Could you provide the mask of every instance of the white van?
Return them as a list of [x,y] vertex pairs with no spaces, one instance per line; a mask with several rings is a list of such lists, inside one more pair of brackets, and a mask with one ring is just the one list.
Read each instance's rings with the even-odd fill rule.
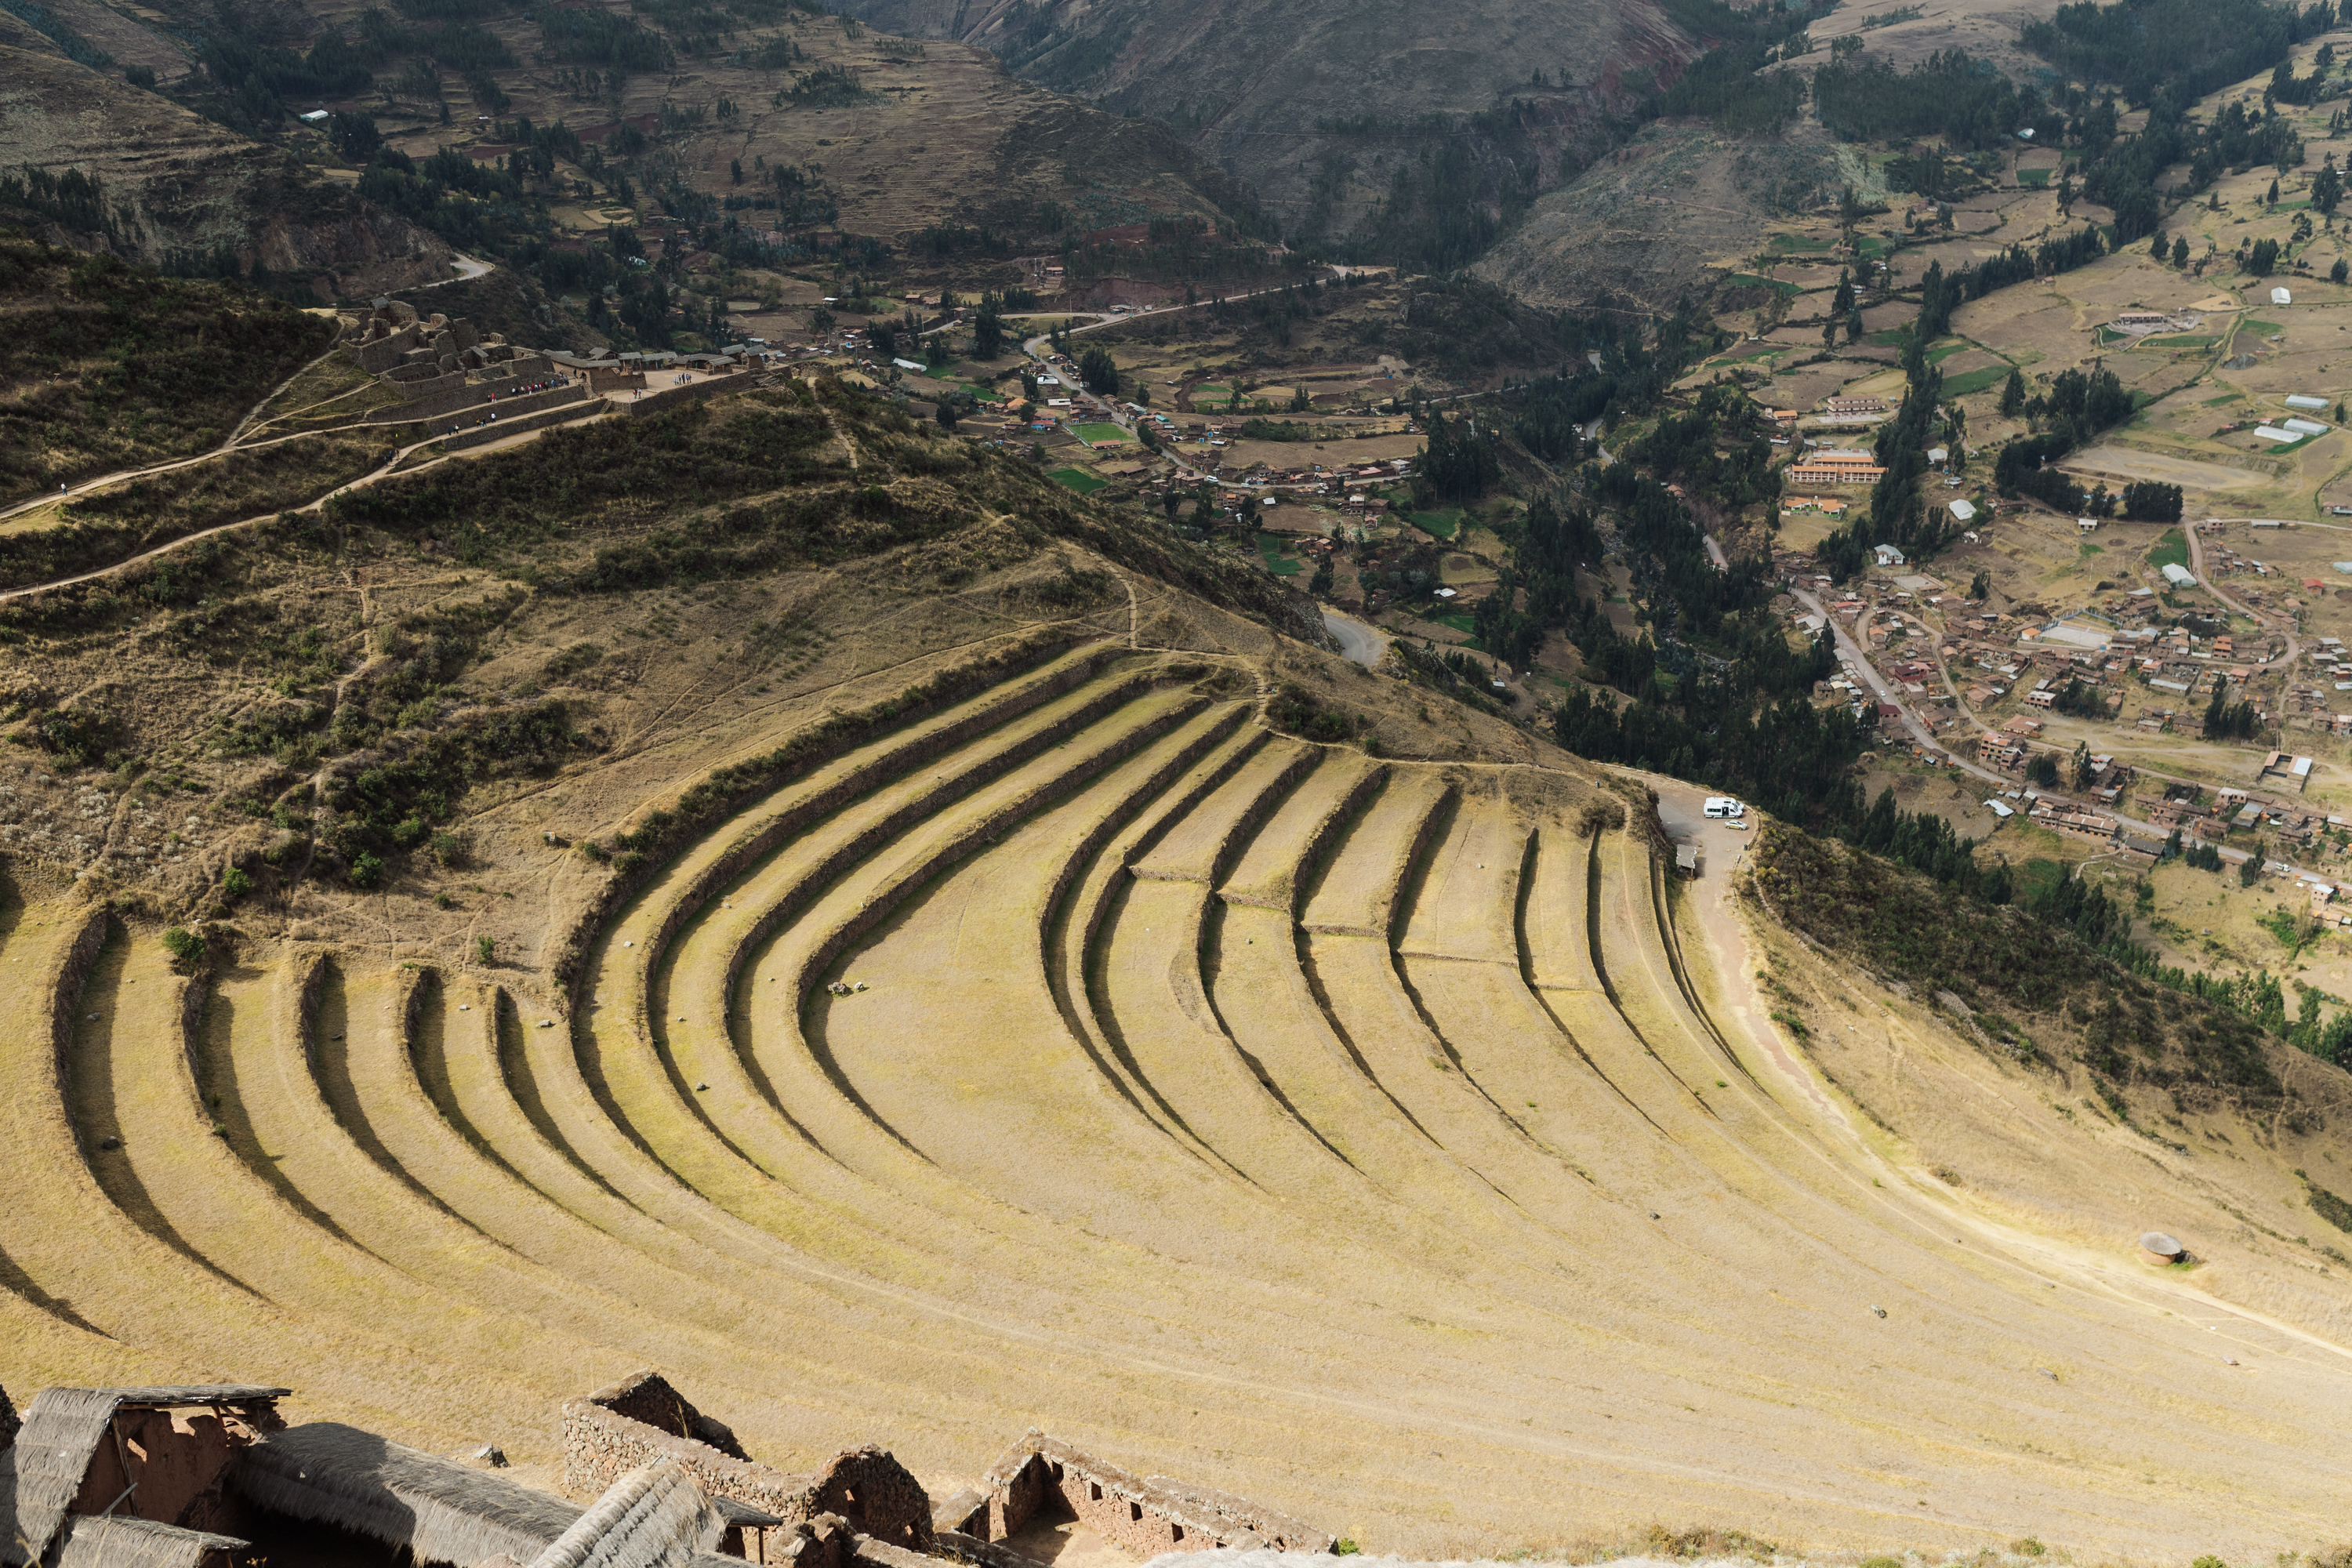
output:
[[1704,803],[1704,815],[1710,819],[1735,819],[1744,816],[1744,805],[1734,798],[1726,796],[1708,796]]

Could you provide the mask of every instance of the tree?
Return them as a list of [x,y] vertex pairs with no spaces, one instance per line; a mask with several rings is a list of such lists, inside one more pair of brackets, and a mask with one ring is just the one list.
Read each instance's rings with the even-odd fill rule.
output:
[[947,433],[953,434],[956,428],[958,418],[955,407],[951,401],[943,399],[938,404],[935,416],[938,424]]
[[983,360],[992,360],[1002,353],[1004,345],[1004,331],[1003,319],[993,303],[984,300],[974,323],[974,357]]
[[2126,484],[2121,497],[2121,514],[2126,521],[2178,522],[2182,515],[2183,497],[2181,487],[2153,481],[2134,481]]
[[1856,305],[1850,310],[1846,319],[1847,336],[1849,343],[1860,341],[1864,333],[1864,315],[1860,307]]
[[2072,772],[2074,786],[2078,791],[2088,789],[2095,776],[2095,770],[2086,741],[2079,742],[2072,760]]
[[1843,315],[1853,310],[1856,300],[1856,292],[1849,271],[1842,269],[1832,304],[1832,314]]
[[2352,276],[2352,264],[2348,264],[2346,258],[2339,257],[2334,263],[2330,270],[2329,277],[2331,281],[2340,286],[2347,281],[2347,276]]
[[2280,198],[2278,181],[2274,178],[2270,184],[2264,199],[2265,205],[2275,205]]
[[1101,347],[1089,347],[1078,359],[1078,369],[1081,381],[1086,389],[1100,396],[1116,397],[1119,392],[1120,374],[1110,354]]
[[2341,174],[2335,165],[2332,153],[2319,174],[2315,178],[2311,190],[2311,205],[2326,216],[2333,216],[2344,195],[2344,185]]
[[2184,268],[2188,266],[2189,258],[2189,248],[2186,236],[2175,237],[2171,248],[2171,263],[2175,268]]
[[811,311],[809,321],[811,330],[821,334],[834,331],[836,318],[827,306],[819,305]]
[[1980,603],[1988,598],[1991,588],[1991,582],[1989,570],[1979,570],[1972,577],[1968,596]]
[[2025,770],[2025,779],[2029,784],[2044,788],[2055,787],[2059,782],[2059,768],[2054,756],[2046,752],[2033,754],[2027,763]]
[[2166,236],[2160,231],[2155,235],[2150,251],[2151,258],[2160,263],[2165,260],[2170,248]]
[[2026,400],[2026,393],[2021,371],[2013,365],[2004,383],[1999,404],[2000,412],[2006,417],[2016,417],[2021,413]]
[[743,183],[743,170],[740,159],[730,159],[730,181],[733,184],[740,185]]
[[2247,263],[2247,271],[2254,277],[2270,276],[2276,267],[2280,247],[2278,242],[2273,239],[2265,238],[2255,243],[2252,247]]
[[2258,840],[2252,847],[2240,871],[2241,887],[2252,888],[2260,878],[2266,852],[2265,846]]

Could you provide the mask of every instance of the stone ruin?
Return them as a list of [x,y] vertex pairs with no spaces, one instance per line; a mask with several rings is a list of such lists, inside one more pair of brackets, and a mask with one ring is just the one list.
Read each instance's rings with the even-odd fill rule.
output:
[[521,352],[497,334],[483,334],[463,318],[452,319],[436,312],[425,317],[404,301],[381,298],[343,334],[342,344],[358,364],[392,384],[423,381],[512,362]]
[[1160,1477],[1139,1478],[1033,1428],[991,1468],[977,1487],[960,1493],[939,1510],[934,1524],[954,1535],[999,1542],[1016,1536],[1034,1518],[1073,1518],[1144,1560],[1169,1552],[1220,1549],[1321,1552],[1331,1550],[1334,1536],[1241,1497]]
[[727,1425],[701,1413],[661,1375],[649,1370],[562,1406],[562,1497],[531,1489],[459,1458],[436,1457],[331,1421],[287,1427],[276,1409],[288,1389],[236,1386],[42,1390],[21,1423],[0,1391],[0,1565],[54,1563],[59,1568],[134,1562],[166,1568],[224,1568],[262,1538],[272,1552],[335,1553],[364,1537],[404,1562],[462,1568],[554,1568],[584,1561],[641,1561],[693,1568],[734,1560],[814,1568],[1041,1568],[1015,1542],[1036,1521],[1077,1520],[1142,1561],[1171,1551],[1329,1552],[1334,1537],[1247,1500],[1158,1477],[1140,1479],[1033,1428],[980,1480],[935,1510],[922,1485],[889,1453],[873,1445],[842,1451],[814,1474],[784,1474],[751,1459]]

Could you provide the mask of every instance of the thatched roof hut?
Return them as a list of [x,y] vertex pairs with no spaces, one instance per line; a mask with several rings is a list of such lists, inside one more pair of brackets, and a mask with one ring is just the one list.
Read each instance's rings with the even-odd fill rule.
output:
[[[48,1388],[38,1393],[27,1409],[16,1443],[0,1457],[0,1564],[19,1565],[40,1561],[60,1531],[83,1488],[95,1455],[120,1409],[157,1410],[200,1406],[240,1411],[257,1427],[275,1422],[275,1402],[290,1390],[245,1385],[176,1385],[116,1389]],[[85,1506],[87,1513],[104,1512],[113,1498]]]
[[281,1431],[243,1451],[235,1471],[236,1486],[247,1499],[269,1512],[337,1527],[408,1551],[416,1563],[471,1565],[502,1552],[528,1563],[571,1528],[582,1510],[558,1498],[341,1424],[314,1423]]
[[53,1562],[54,1568],[226,1568],[231,1552],[241,1552],[250,1544],[242,1540],[131,1517],[69,1516],[61,1531]]
[[740,1560],[711,1555],[730,1526],[779,1524],[781,1520],[739,1504],[722,1507],[706,1494],[683,1465],[659,1458],[622,1477],[588,1509],[510,1480],[336,1423],[317,1423],[285,1430],[243,1451],[233,1477],[246,1499],[270,1513],[335,1527],[404,1550],[419,1564],[482,1565],[504,1559],[530,1568],[703,1568]]
[[628,1473],[613,1486],[530,1564],[530,1568],[681,1568],[707,1544],[715,1542],[722,1526],[719,1514],[687,1470],[675,1460],[662,1457]]

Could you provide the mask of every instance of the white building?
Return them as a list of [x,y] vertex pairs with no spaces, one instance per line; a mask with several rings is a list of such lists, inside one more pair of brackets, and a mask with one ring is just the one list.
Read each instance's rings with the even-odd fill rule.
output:
[[1963,523],[1972,521],[1978,513],[1971,502],[1966,500],[1956,500],[1948,504],[1948,510],[1955,519]]
[[2162,570],[2162,574],[2168,583],[2177,587],[2188,587],[2196,585],[2197,579],[2179,563],[2167,563]]
[[2287,305],[2292,303],[2292,294],[2286,287],[2273,287],[2270,295],[2271,302],[2275,305]]

